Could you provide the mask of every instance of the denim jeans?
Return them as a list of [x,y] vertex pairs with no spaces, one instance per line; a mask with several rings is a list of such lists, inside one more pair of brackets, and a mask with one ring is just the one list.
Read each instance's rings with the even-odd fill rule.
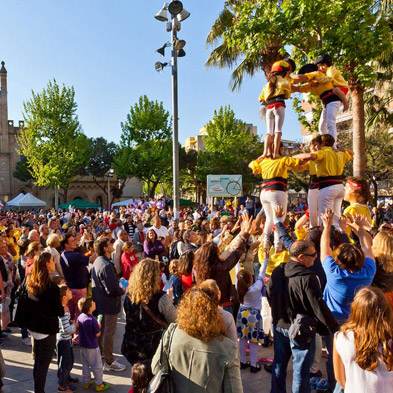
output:
[[74,357],[72,344],[72,340],[59,340],[57,344],[58,368],[58,374],[57,372],[58,380],[58,384],[63,387],[67,385],[69,380],[70,374],[73,367],[74,361]]
[[300,345],[295,341],[289,339],[288,334],[288,329],[285,329],[274,326],[274,358],[272,372],[272,384],[271,393],[286,393],[286,385],[287,365],[292,355],[293,361],[293,372],[292,393],[310,393],[310,388],[309,379],[310,369],[313,359],[315,351],[315,338],[307,345]]
[[323,338],[328,354],[326,365],[326,369],[327,373],[329,388],[332,391],[334,391],[336,384],[333,365],[333,344],[334,336],[332,333],[331,335],[325,336]]

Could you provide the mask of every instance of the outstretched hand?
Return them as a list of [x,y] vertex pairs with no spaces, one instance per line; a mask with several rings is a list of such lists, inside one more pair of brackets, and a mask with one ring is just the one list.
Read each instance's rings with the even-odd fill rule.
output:
[[276,205],[274,209],[274,213],[277,218],[281,218],[285,216],[285,212],[282,206],[280,205]]
[[251,230],[252,227],[253,217],[249,216],[248,213],[246,213],[242,215],[242,220],[240,225],[242,234],[249,234]]
[[355,215],[352,219],[348,224],[355,233],[358,233],[360,230],[365,229],[369,227],[369,223],[366,217],[358,215]]
[[334,214],[332,210],[328,208],[324,214],[322,214],[322,218],[323,226],[326,227],[331,226],[333,221]]

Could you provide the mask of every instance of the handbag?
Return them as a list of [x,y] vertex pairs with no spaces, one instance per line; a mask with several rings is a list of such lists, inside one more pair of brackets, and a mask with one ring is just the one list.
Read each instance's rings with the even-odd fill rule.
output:
[[177,326],[176,324],[171,324],[168,329],[168,344],[167,348],[164,348],[164,343],[162,338],[160,344],[160,354],[159,365],[160,369],[152,379],[149,384],[147,391],[147,393],[175,393],[173,383],[171,376],[171,372],[169,362],[169,358],[170,350],[172,343],[173,336]]

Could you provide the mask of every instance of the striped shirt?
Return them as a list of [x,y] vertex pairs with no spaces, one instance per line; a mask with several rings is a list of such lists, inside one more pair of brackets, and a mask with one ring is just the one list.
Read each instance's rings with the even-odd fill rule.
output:
[[75,333],[75,326],[70,320],[70,315],[69,311],[68,311],[64,313],[64,315],[65,316],[59,317],[59,332],[57,335],[57,339],[58,341],[63,340],[71,340],[72,338],[73,333]]

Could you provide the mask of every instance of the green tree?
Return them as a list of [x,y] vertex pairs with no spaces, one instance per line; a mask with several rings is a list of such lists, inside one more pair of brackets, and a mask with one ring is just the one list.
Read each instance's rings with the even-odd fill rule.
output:
[[198,156],[199,176],[204,176],[204,182],[206,182],[206,174],[234,174],[239,173],[243,175],[243,183],[247,189],[251,189],[256,180],[248,167],[249,162],[262,153],[262,144],[256,135],[252,134],[248,125],[242,121],[236,118],[234,111],[229,106],[225,106],[214,112],[212,119],[207,123],[206,128],[207,135],[204,140],[206,150]]
[[[287,54],[284,46],[286,30],[275,29],[271,24],[277,17],[281,10],[274,1],[266,1],[263,10],[264,11],[263,20],[266,26],[259,26],[257,31],[254,32],[254,36],[259,38],[259,45],[257,51],[245,51],[243,46],[232,40],[231,36],[233,31],[238,26],[238,8],[242,1],[238,0],[227,0],[222,11],[213,24],[207,38],[207,45],[214,47],[209,56],[206,64],[213,67],[233,69],[231,80],[231,86],[232,90],[240,88],[245,75],[252,76],[261,69],[267,77],[269,75],[272,64],[279,59],[283,58]],[[247,7],[251,8],[259,2],[256,0],[248,0]]]
[[122,179],[126,179],[127,177],[134,176],[146,183],[149,196],[154,196],[158,184],[169,181],[172,175],[172,166],[171,153],[172,149],[171,134],[171,125],[169,112],[165,110],[163,104],[156,101],[150,101],[147,96],[142,96],[137,103],[132,106],[125,122],[121,124],[122,132],[121,136],[120,149],[114,160],[114,167],[116,175]]
[[56,208],[58,204],[58,188],[67,189],[72,179],[86,163],[88,158],[88,144],[87,137],[82,133],[80,124],[76,114],[77,106],[75,99],[75,92],[73,87],[61,86],[54,79],[39,93],[32,92],[32,98],[24,103],[24,113],[25,127],[18,136],[19,153],[26,158],[29,170],[36,185],[46,187],[54,187],[56,196],[55,201]]
[[34,179],[33,178],[29,170],[29,169],[26,157],[22,156],[21,156],[19,161],[17,162],[13,176],[19,180],[25,183],[29,182]]

